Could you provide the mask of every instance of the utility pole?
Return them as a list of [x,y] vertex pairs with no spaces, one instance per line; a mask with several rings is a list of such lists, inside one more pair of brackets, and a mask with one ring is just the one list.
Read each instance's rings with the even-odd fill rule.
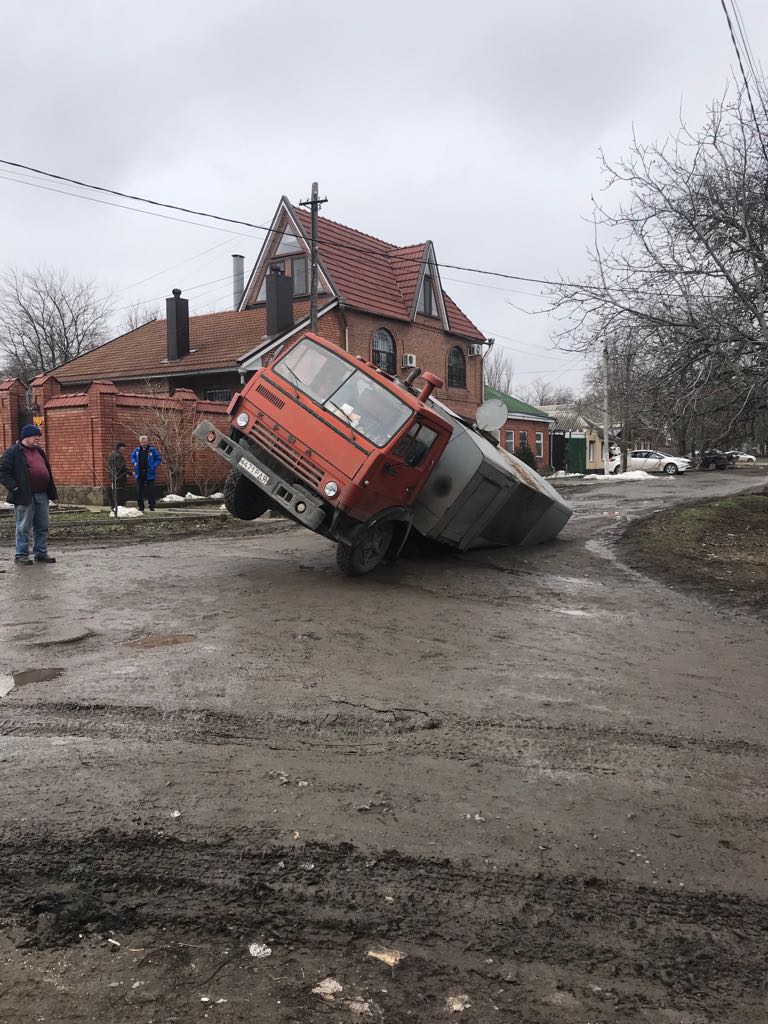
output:
[[311,273],[310,296],[310,332],[317,333],[318,279],[317,241],[318,208],[326,202],[327,198],[320,200],[318,196],[318,182],[312,182],[311,200],[303,201],[298,205],[311,207]]
[[610,458],[609,449],[609,372],[608,368],[609,346],[608,339],[604,337],[603,344],[603,458],[604,474],[609,476],[609,462]]

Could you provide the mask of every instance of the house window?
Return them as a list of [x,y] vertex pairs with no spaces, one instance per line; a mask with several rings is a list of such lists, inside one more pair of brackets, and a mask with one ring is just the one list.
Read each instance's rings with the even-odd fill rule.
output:
[[423,279],[421,292],[418,307],[418,311],[429,316],[435,316],[436,314],[434,295],[431,276],[429,272],[429,268],[427,268]]
[[466,388],[466,365],[464,355],[462,349],[457,346],[450,350],[448,356],[448,368],[447,379],[448,387],[462,388]]
[[285,273],[286,265],[284,260],[277,260],[270,263],[261,285],[256,301],[261,302],[266,301],[266,277],[274,270],[278,270],[282,273]]
[[528,447],[528,431],[521,430],[519,434],[519,444],[521,449]]
[[205,395],[205,400],[215,402],[229,402],[231,398],[231,393],[230,389],[212,389],[210,390],[206,390]]
[[515,435],[514,431],[506,431],[505,436],[505,449],[510,453],[514,454],[515,446]]
[[372,362],[389,374],[395,375],[397,370],[396,361],[396,348],[394,339],[391,333],[387,330],[382,328],[376,331],[373,338],[372,349]]
[[588,459],[589,463],[595,463],[595,448],[596,448],[594,439],[588,442]]
[[535,437],[535,454],[537,459],[544,459],[544,437],[543,432],[536,432]]
[[307,259],[305,255],[301,255],[292,258],[291,262],[292,266],[291,274],[293,283],[293,296],[307,295],[309,291],[307,277]]
[[275,250],[275,255],[296,252],[301,250],[301,246],[296,235],[289,231],[285,231],[282,236]]

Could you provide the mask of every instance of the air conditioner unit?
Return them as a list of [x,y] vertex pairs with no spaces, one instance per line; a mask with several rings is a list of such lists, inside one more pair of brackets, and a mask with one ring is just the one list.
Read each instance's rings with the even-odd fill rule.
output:
[[469,347],[468,353],[470,357],[477,356],[482,356],[484,351],[484,346],[480,344],[470,344]]
[[412,368],[416,367],[417,363],[415,354],[409,353],[404,353],[402,359],[402,368]]

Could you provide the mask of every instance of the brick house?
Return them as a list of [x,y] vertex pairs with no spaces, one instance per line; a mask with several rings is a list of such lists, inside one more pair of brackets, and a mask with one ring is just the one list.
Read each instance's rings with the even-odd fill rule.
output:
[[[282,198],[236,310],[190,317],[187,302],[178,290],[166,302],[166,320],[149,322],[52,371],[65,393],[87,387],[95,379],[109,379],[120,389],[145,390],[147,382],[172,392],[178,388],[189,388],[201,399],[227,401],[249,375],[274,355],[285,342],[309,327],[310,251],[311,215]],[[432,242],[402,248],[321,217],[318,221],[318,333],[356,354],[364,356],[393,373],[416,366],[437,373],[447,384],[440,397],[459,413],[471,416],[482,401],[483,354],[487,340],[443,290]],[[271,288],[273,276],[284,279]]]
[[500,431],[500,444],[513,454],[520,448],[525,443],[535,455],[539,472],[551,465],[550,431],[554,421],[547,412],[532,406],[513,396],[508,395],[487,386],[483,389],[485,400],[494,399],[502,401],[508,409],[508,418]]

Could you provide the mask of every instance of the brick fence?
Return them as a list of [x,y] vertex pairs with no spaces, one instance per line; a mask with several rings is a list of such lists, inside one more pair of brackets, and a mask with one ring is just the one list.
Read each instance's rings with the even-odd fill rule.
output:
[[[229,429],[225,403],[202,401],[189,389],[178,389],[173,396],[121,391],[110,381],[94,381],[85,392],[63,394],[58,380],[50,373],[32,380],[31,388],[36,417],[42,417],[43,442],[61,496],[64,500],[106,504],[108,487],[107,458],[115,443],[121,440],[127,444],[126,459],[137,443],[139,434],[147,434],[152,444],[159,448],[165,461],[158,471],[158,490],[161,495],[168,488],[167,463],[170,454],[164,450],[163,438],[175,436],[181,439],[176,446],[183,454],[183,488],[204,491],[219,489],[226,474],[226,464],[206,448],[192,441],[191,432],[200,420],[209,419],[225,432]],[[26,389],[18,380],[11,378],[0,382],[0,439],[5,448],[17,440],[27,407]]]

